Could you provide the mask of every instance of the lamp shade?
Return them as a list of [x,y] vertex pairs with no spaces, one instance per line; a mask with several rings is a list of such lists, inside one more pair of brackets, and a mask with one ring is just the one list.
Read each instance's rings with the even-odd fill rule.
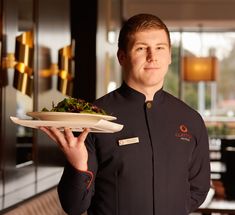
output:
[[184,57],[183,58],[183,62],[182,67],[183,65],[182,72],[182,76],[184,81],[196,81],[194,82],[203,81],[215,81],[216,79],[218,66],[218,62],[216,57],[192,57],[186,56]]

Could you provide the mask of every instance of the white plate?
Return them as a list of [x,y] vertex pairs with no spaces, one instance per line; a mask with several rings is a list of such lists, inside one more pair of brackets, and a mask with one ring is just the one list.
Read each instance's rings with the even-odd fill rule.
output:
[[82,123],[89,122],[96,122],[101,119],[108,120],[115,120],[116,118],[116,117],[108,115],[97,114],[81,113],[63,112],[45,112],[41,111],[43,112],[27,112],[27,115],[40,120],[55,121],[78,121]]
[[108,133],[113,133],[122,130],[123,126],[123,125],[105,120],[101,119],[95,122],[89,121],[84,122],[76,121],[56,121],[36,120],[32,120],[20,119],[16,117],[11,116],[10,119],[16,124],[27,127],[33,128],[37,128],[41,126],[54,127],[58,128],[63,131],[64,127],[66,127],[70,128],[74,131],[81,131],[85,128],[90,128],[91,132]]

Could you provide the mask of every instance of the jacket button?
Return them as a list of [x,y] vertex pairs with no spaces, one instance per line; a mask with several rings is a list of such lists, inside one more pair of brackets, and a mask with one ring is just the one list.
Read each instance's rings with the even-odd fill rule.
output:
[[148,110],[149,109],[152,107],[152,103],[151,102],[147,102],[146,107],[147,105]]

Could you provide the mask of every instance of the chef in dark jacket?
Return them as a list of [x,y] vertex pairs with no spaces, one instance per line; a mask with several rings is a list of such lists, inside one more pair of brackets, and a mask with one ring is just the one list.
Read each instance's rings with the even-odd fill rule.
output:
[[114,133],[89,133],[89,129],[85,129],[78,137],[74,136],[72,131],[68,128],[61,132],[55,128],[40,128],[45,132],[55,141],[64,153],[68,161],[58,186],[58,193],[62,207],[70,215],[79,215],[86,211],[90,215],[186,215],[197,209],[204,200],[210,187],[209,149],[207,131],[202,118],[197,112],[181,101],[163,90],[164,79],[171,61],[171,43],[168,29],[161,19],[151,14],[139,14],[132,17],[124,23],[119,36],[117,57],[123,70],[123,83],[118,89],[96,100],[94,104],[117,117],[115,122],[125,125],[121,131]]

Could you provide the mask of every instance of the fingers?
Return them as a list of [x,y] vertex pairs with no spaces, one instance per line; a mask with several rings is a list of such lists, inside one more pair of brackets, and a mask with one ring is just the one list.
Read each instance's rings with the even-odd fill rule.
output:
[[63,148],[67,145],[67,141],[63,132],[62,132],[58,129],[54,127],[50,127],[50,131],[56,140],[57,143]]
[[52,132],[51,132],[49,128],[45,127],[39,127],[39,129],[46,133],[52,140],[56,142],[57,140],[54,136]]
[[40,127],[40,130],[44,131],[50,138],[54,141],[62,148],[64,148],[68,146],[70,147],[74,147],[78,145],[76,144],[84,144],[84,142],[90,130],[90,129],[85,128],[81,134],[76,138],[75,138],[71,129],[69,128],[64,128],[64,133],[57,129],[58,128],[53,127],[47,128],[49,127]]
[[75,147],[77,143],[77,140],[75,139],[73,134],[70,128],[64,128],[65,137],[70,148],[71,147]]
[[90,130],[86,128],[83,131],[78,137],[79,138],[74,138],[74,136],[71,130],[72,129],[66,128],[64,129],[65,133],[65,137],[70,147],[74,147],[78,145],[76,144],[84,144],[84,142]]
[[54,142],[55,140],[55,143],[62,148],[65,146],[66,146],[67,142],[67,140],[65,138],[63,133],[58,129],[54,127],[40,127],[40,130],[44,131]]
[[78,141],[83,142],[84,142],[86,138],[90,131],[91,130],[87,128],[86,127],[80,135],[79,134]]

